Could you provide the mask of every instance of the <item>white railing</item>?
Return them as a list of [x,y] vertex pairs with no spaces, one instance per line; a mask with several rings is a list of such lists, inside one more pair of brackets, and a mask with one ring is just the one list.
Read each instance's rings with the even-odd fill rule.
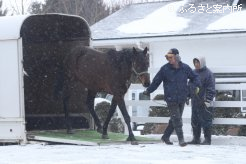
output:
[[[137,84],[132,84],[127,93],[125,99],[126,104],[131,117],[131,122],[152,123],[168,123],[169,119],[169,117],[151,117],[145,116],[147,117],[132,116],[131,109],[134,106],[141,106],[147,108],[151,106],[164,106],[166,105],[164,101],[162,101],[152,100],[153,97],[158,94],[163,94],[163,92],[162,85],[160,85],[158,89],[152,94],[151,95],[151,100],[132,100],[132,93],[140,93],[144,91],[144,89],[141,85]],[[241,101],[215,101],[214,106],[217,107],[227,108],[232,107],[236,107],[241,108],[246,107],[246,101],[242,101],[242,90],[246,90],[246,83],[238,83],[230,84],[226,83],[224,84],[216,84],[216,90],[239,90],[240,92]],[[246,125],[246,119],[242,118],[214,118],[213,124],[218,124],[237,125]],[[183,123],[190,123],[191,121],[191,115],[187,116],[183,118]],[[185,110],[190,110],[191,106],[187,106],[186,105]],[[216,79],[216,82],[221,82],[222,80],[220,79]],[[232,81],[231,79],[230,82]]]

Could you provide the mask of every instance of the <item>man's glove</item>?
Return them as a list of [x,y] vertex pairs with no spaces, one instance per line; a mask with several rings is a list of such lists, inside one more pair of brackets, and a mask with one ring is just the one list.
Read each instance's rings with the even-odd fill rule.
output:
[[207,108],[209,108],[211,105],[212,104],[208,101],[205,101],[204,103]]
[[150,96],[148,95],[150,95],[150,92],[149,94],[147,90],[146,90],[141,94],[146,95]]
[[196,86],[195,91],[196,96],[198,94],[200,90],[199,87],[197,87]]

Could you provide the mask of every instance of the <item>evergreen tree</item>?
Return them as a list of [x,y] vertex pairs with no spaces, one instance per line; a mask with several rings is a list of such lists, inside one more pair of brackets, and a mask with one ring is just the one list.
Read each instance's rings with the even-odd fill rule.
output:
[[[226,108],[218,107],[214,109],[214,117],[217,118],[241,118],[243,117],[240,109],[241,108],[231,107]],[[218,135],[226,135],[227,131],[231,128],[238,127],[235,125],[213,125],[213,134]],[[216,101],[236,101],[236,98],[233,96],[227,96],[230,95],[228,91],[225,92],[217,92],[216,95]]]
[[[102,123],[104,123],[106,119],[109,112],[110,107],[110,103],[106,102],[102,101],[104,102],[98,103],[95,107],[95,111],[99,118]],[[123,133],[124,131],[124,125],[121,120],[121,119],[116,117],[116,113],[115,113],[111,120],[109,124],[108,130],[111,132]]]
[[[170,112],[167,106],[150,106],[151,110],[150,109],[149,116],[152,117],[168,117],[170,116]],[[145,134],[152,134],[155,129],[159,126],[165,124],[159,123],[146,123],[144,127],[143,132]],[[164,96],[163,94],[159,94],[154,97],[154,100],[162,100],[162,101],[164,100]]]

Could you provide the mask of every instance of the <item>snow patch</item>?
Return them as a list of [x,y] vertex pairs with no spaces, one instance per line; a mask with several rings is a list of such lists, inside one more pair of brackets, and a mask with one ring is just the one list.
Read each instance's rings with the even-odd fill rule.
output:
[[177,11],[178,13],[180,7],[185,5],[184,4],[188,1],[186,0],[182,1],[180,1],[171,3],[150,14],[143,19],[138,20],[125,24],[122,25],[117,28],[120,32],[133,34],[152,33],[162,33],[167,32],[180,31],[187,27],[188,27],[188,22],[191,20],[180,17],[177,16]]
[[244,21],[246,16],[246,11],[239,11],[227,15],[223,17],[215,22],[211,24],[207,27],[207,30],[227,30],[236,29],[234,30],[246,29],[246,21]]
[[[246,137],[220,136],[212,136],[212,145],[189,145],[185,147],[179,147],[176,135],[172,135],[170,139],[174,142],[174,145],[168,146],[163,143],[132,145],[126,144],[120,145],[98,146],[85,146],[63,145],[47,145],[38,143],[30,144],[23,146],[16,145],[10,146],[0,146],[0,152],[1,164],[52,164],[56,163],[63,164],[116,164],[165,164],[163,163],[172,164],[222,164],[244,164],[246,160],[246,145],[245,147]],[[155,137],[160,139],[161,135],[152,135],[151,139]],[[185,140],[189,141],[192,136],[185,136]],[[236,141],[232,145],[232,140]]]

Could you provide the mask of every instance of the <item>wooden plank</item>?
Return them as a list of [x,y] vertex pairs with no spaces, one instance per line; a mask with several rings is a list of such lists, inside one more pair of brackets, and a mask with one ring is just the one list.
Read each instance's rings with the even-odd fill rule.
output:
[[[170,118],[171,117],[131,117],[131,122],[146,123],[168,123]],[[185,123],[190,123],[191,118],[182,118],[184,124]]]
[[[168,123],[170,118],[168,117],[131,117],[131,122],[146,123]],[[246,119],[244,118],[216,118],[213,120],[213,124],[217,124],[234,125],[246,125]],[[182,118],[184,124],[185,123],[191,123],[191,118]]]
[[153,106],[166,106],[166,102],[162,100],[125,100],[126,105],[129,106],[142,106],[146,107]]
[[213,120],[213,124],[230,125],[246,125],[246,118],[216,118]]
[[[246,70],[246,66],[220,66],[216,67],[210,67],[210,70],[214,73],[246,73],[245,70]],[[160,70],[159,66],[158,68],[154,67],[153,68],[149,68],[149,71],[151,74],[155,74]]]
[[[215,86],[216,90],[240,90],[242,87],[242,85],[240,84],[216,84]],[[219,81],[223,81],[221,78]]]
[[[166,102],[162,100],[125,100],[126,105],[129,106],[143,106],[147,107],[154,106],[166,106]],[[246,107],[246,101],[215,101],[214,103],[214,107],[222,107],[226,108],[233,107]]]
[[215,107],[224,107],[225,109],[231,107],[246,107],[246,101],[215,101],[214,104]]

